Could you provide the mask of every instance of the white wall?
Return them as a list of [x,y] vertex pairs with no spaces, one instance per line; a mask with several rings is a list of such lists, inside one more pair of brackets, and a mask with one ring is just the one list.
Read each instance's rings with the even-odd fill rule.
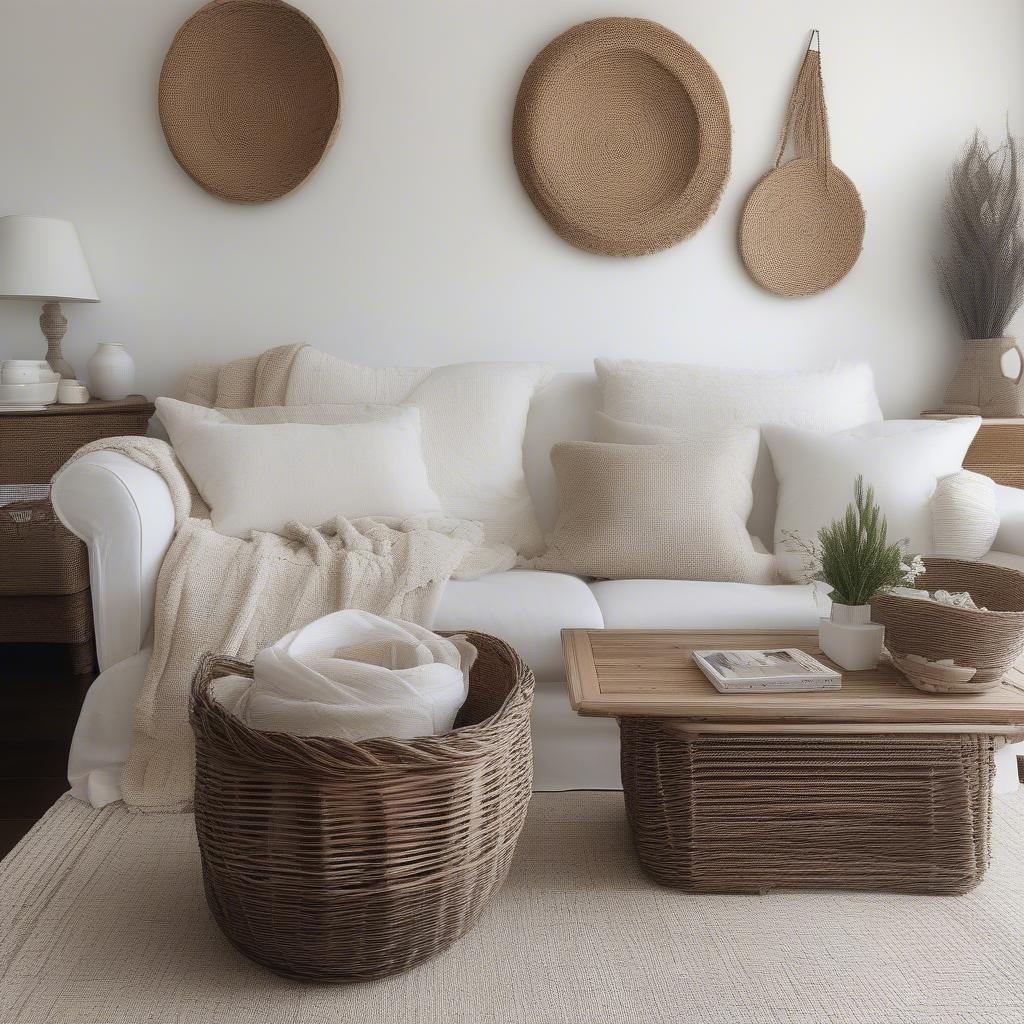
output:
[[[584,368],[595,353],[783,368],[818,365],[846,356],[872,360],[888,414],[909,414],[938,400],[958,349],[953,325],[935,289],[931,264],[947,165],[975,125],[996,136],[1008,114],[1022,131],[1024,4],[1018,0],[782,0],[769,3],[697,0],[300,0],[338,53],[345,75],[344,119],[339,139],[316,174],[293,195],[264,207],[236,207],[208,196],[179,169],[165,146],[154,105],[158,73],[167,44],[198,0],[0,0],[0,211],[66,216],[79,226],[103,302],[70,307],[66,354],[81,372],[98,339],[123,341],[135,355],[142,390],[172,393],[187,364],[245,354],[285,341],[304,340],[357,361],[426,363],[489,358],[546,358],[566,368]],[[515,174],[508,141],[511,112],[521,75],[537,51],[559,32],[582,19],[632,13],[659,20],[691,41],[716,68],[732,106],[734,169],[719,212],[698,236],[662,253],[637,260],[607,259],[578,252],[556,236],[528,202]],[[860,188],[868,216],[865,252],[850,276],[834,290],[808,300],[780,300],[750,282],[736,254],[737,215],[746,192],[769,164],[808,29],[820,27],[835,160]],[[33,303],[0,301],[0,355],[42,353]]]

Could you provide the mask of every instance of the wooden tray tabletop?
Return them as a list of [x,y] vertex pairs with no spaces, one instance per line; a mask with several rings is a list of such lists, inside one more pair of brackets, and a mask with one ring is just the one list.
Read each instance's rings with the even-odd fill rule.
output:
[[782,693],[720,694],[692,661],[692,650],[715,648],[759,649],[775,647],[796,647],[831,665],[819,649],[817,631],[745,630],[602,630],[568,629],[561,631],[570,700],[575,711],[583,715],[665,717],[691,722],[727,724],[730,731],[745,731],[771,723],[774,731],[810,731],[828,724],[828,731],[880,731],[864,727],[886,725],[886,731],[933,732],[979,732],[1024,736],[1024,673],[1015,668],[1003,685],[980,694],[931,695],[914,689],[888,662],[868,672],[844,672],[841,691]]

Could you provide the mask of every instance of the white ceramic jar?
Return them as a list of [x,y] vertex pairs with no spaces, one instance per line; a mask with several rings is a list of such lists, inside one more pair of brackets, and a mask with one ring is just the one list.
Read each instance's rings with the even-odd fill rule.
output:
[[871,608],[869,604],[853,606],[832,603],[830,618],[819,619],[819,643],[824,654],[843,668],[853,672],[873,669],[880,661],[884,640],[884,626],[871,621]]
[[100,342],[96,351],[89,360],[87,366],[92,395],[103,400],[120,400],[132,393],[135,382],[135,368],[133,360],[121,344],[110,342]]

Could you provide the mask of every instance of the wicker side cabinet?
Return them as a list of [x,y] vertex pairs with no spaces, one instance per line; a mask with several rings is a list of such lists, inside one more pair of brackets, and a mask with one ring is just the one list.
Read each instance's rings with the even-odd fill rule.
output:
[[[964,460],[965,468],[989,477],[999,484],[1019,488],[1024,487],[1024,418],[989,418],[982,421],[981,427]],[[936,412],[924,412],[921,418],[947,419],[949,415]]]
[[144,434],[155,407],[145,397],[137,395],[118,401],[93,400],[83,405],[52,405],[42,410],[0,413],[0,643],[28,642],[68,644],[74,674],[90,672],[95,664],[87,553],[84,544],[62,527],[49,500],[49,480],[74,452],[89,442],[106,437]]

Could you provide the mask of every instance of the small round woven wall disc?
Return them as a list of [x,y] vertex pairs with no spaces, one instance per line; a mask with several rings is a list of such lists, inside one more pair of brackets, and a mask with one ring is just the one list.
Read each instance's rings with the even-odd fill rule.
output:
[[814,294],[832,287],[852,269],[862,250],[865,226],[864,210],[857,190],[848,177],[834,165],[830,165],[824,177],[814,159],[795,159],[769,172],[750,191],[743,208],[740,229],[740,248],[743,261],[752,277],[765,289],[783,297],[796,297]]
[[340,126],[342,77],[339,65],[319,29],[305,14],[281,0],[214,0],[195,12],[179,29],[166,56],[160,76],[158,103],[161,123],[171,152],[185,171],[209,193],[229,201],[251,203],[275,200],[292,190],[314,171],[331,145]]
[[695,233],[715,212],[730,171],[731,129],[727,100],[718,77],[705,59],[687,42],[663,26],[645,19],[613,17],[586,22],[569,29],[546,46],[529,66],[518,93],[512,128],[514,158],[522,184],[536,207],[560,236],[581,249],[610,256],[637,256],[667,248]]

